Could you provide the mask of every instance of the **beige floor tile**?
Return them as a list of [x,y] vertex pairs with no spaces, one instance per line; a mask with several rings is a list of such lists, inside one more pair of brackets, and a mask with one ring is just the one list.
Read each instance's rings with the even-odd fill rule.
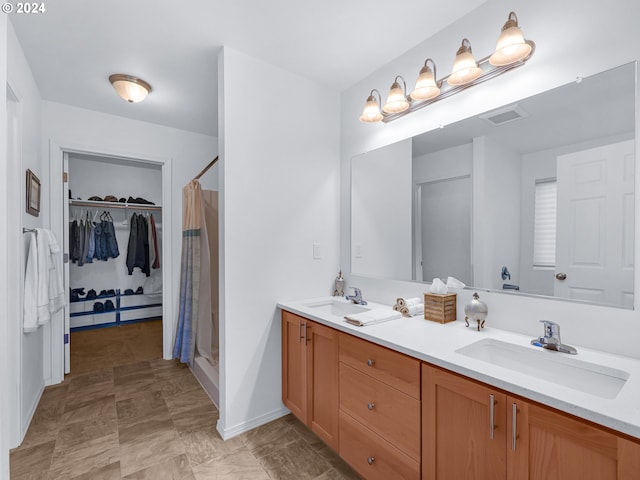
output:
[[257,458],[267,455],[275,449],[281,448],[300,440],[299,436],[282,418],[269,423],[252,430],[240,436],[247,447]]
[[167,406],[172,415],[178,414],[185,411],[200,407],[209,407],[217,411],[217,409],[205,391],[201,388],[199,389],[195,389],[186,394],[164,395]]
[[115,385],[114,390],[117,401],[133,397],[139,394],[151,391],[156,391],[160,390],[160,386],[149,369],[149,372],[141,372],[133,373],[123,377],[119,377],[115,379]]
[[361,480],[362,478],[357,473],[353,472],[346,475],[337,470],[332,468],[332,469],[315,478],[314,480]]
[[183,374],[176,375],[168,377],[163,377],[156,374],[160,388],[165,396],[170,396],[180,394],[185,394],[188,392],[202,388],[194,376],[188,371]]
[[56,454],[74,450],[80,448],[84,448],[93,441],[97,441],[109,436],[115,436],[117,439],[117,423],[115,418],[105,418],[99,417],[88,419],[84,422],[74,423],[70,423],[61,427],[59,431],[54,453]]
[[235,437],[224,442],[219,434],[215,429],[209,428],[204,428],[199,430],[195,430],[185,433],[181,433],[180,437],[184,445],[186,453],[192,466],[194,466],[216,459],[223,457],[241,449],[246,449],[245,445],[239,437]]
[[116,402],[117,417],[120,428],[155,417],[160,417],[169,418],[169,411],[162,394],[159,390],[148,390],[133,396]]
[[83,474],[73,477],[72,480],[121,480],[120,464],[119,461],[103,466],[94,468]]
[[11,451],[10,458],[10,465],[11,479],[16,478],[25,477],[28,475],[37,475],[47,471],[50,467],[55,445],[55,441],[49,441],[49,442],[25,448],[18,448]]
[[115,396],[112,394],[101,398],[94,399],[79,403],[72,403],[66,407],[64,412],[61,417],[60,421],[62,425],[88,421],[96,418],[111,419],[116,419]]
[[219,417],[218,410],[211,404],[209,404],[176,413],[172,415],[172,419],[177,431],[180,433],[185,433],[202,429],[208,429],[212,431],[216,431],[216,424]]
[[51,463],[50,478],[58,480],[71,479],[114,463],[118,462],[119,458],[119,452],[118,437],[117,433],[112,433],[103,437],[95,438],[87,441],[81,444],[77,444],[72,448],[64,450],[56,450]]
[[312,480],[325,473],[331,469],[330,464],[325,460],[316,454],[312,448],[302,439],[298,439],[296,442],[288,444],[279,448],[272,449],[269,453],[259,458],[260,462],[271,478],[275,480]]
[[185,454],[184,444],[179,438],[177,432],[172,428],[166,428],[162,429],[158,429],[151,435],[139,436],[129,441],[121,442],[120,447],[120,458],[122,475],[125,476],[151,466],[168,458],[180,455]]
[[141,361],[134,363],[126,364],[121,366],[117,366],[113,368],[115,384],[117,385],[119,378],[128,376],[129,375],[141,373],[152,374],[151,370],[151,366],[149,361]]
[[23,441],[19,448],[27,448],[56,440],[61,423],[60,417],[39,419],[34,416]]
[[246,449],[241,449],[219,458],[193,467],[196,480],[270,480],[269,476],[254,456]]
[[190,463],[186,455],[182,454],[165,460],[123,477],[124,480],[191,480],[194,478]]

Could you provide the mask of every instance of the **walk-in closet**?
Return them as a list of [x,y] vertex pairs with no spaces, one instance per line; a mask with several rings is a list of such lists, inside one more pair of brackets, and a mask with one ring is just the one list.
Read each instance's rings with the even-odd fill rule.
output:
[[[73,333],[90,329],[113,328],[137,322],[162,321],[162,168],[158,165],[139,161],[82,154],[68,154],[68,229],[65,240],[68,246],[68,284],[70,291],[69,323],[71,334],[71,350],[73,359]],[[162,332],[160,327],[158,342],[161,356]]]

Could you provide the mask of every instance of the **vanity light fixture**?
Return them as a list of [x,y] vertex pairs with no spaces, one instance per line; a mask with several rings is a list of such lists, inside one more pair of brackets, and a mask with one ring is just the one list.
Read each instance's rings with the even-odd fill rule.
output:
[[464,85],[477,79],[482,74],[482,70],[478,65],[473,56],[472,52],[471,45],[468,39],[464,38],[459,49],[458,49],[451,74],[447,79],[447,83],[453,86]]
[[490,56],[489,61],[491,65],[498,66],[508,65],[514,62],[522,60],[530,54],[533,48],[533,42],[526,41],[523,34],[518,25],[518,20],[516,14],[512,11],[509,15],[507,21],[502,28],[496,47],[495,52]]
[[[413,91],[410,95],[413,100],[429,100],[436,97],[440,94],[440,88],[443,82],[436,82],[436,66],[434,62],[431,58],[428,58],[419,73],[419,76],[416,82],[416,85]],[[433,67],[433,71],[429,66],[429,62]]]
[[[435,62],[429,57],[420,71],[414,90],[407,96],[406,82],[399,74],[392,85],[387,101],[380,110],[381,99],[378,90],[372,89],[359,120],[368,123],[389,122],[443,99],[523,65],[530,59],[535,50],[535,42],[525,39],[519,27],[516,12],[510,12],[507,21],[502,28],[495,50],[491,55],[475,61],[469,40],[464,38],[457,52],[451,75],[437,80]],[[374,96],[374,92],[378,94],[378,100]]]
[[[375,123],[380,121],[383,119],[383,115],[380,109],[381,99],[380,93],[377,89],[373,89],[370,94],[366,101],[365,106],[362,113],[360,117],[360,121],[366,123]],[[376,99],[374,94],[377,94],[378,99]]]
[[[383,107],[383,111],[387,113],[399,113],[408,109],[410,107],[406,92],[406,82],[402,76],[398,75],[391,86],[386,102]],[[403,81],[401,87],[399,80]]]
[[141,79],[136,77],[124,74],[114,74],[109,76],[109,80],[118,95],[126,101],[130,103],[136,103],[145,99],[148,94],[153,90],[148,83]]

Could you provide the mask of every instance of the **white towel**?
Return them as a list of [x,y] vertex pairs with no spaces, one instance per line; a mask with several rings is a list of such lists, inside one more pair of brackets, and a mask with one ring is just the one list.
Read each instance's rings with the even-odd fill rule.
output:
[[408,317],[425,314],[424,313],[424,306],[423,302],[418,304],[413,304],[410,306],[401,307],[399,310],[402,314],[403,316]]
[[344,317],[348,323],[358,326],[363,326],[380,323],[396,319],[402,318],[402,314],[390,308],[384,307],[349,315]]
[[24,332],[32,332],[37,330],[38,326],[37,302],[38,280],[37,255],[37,248],[36,233],[30,235],[25,276],[23,311],[23,328]]
[[38,326],[48,323],[52,314],[61,309],[66,304],[62,274],[62,259],[61,250],[54,235],[50,230],[42,229],[36,229],[36,235],[31,235],[25,277],[25,284],[23,304],[23,331],[30,332],[37,330]]
[[423,299],[416,297],[405,299],[401,297],[397,299],[397,305],[400,307],[409,307],[423,303]]

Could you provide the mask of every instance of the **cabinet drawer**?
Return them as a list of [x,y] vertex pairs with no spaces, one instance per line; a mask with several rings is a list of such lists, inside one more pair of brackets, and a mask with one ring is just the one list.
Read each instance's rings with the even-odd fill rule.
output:
[[359,473],[368,480],[420,480],[420,463],[412,459],[385,440],[365,427],[345,413],[340,411],[340,455]]
[[397,352],[347,334],[341,333],[340,338],[340,361],[389,385],[419,400],[420,396],[420,361]]
[[341,362],[340,367],[340,408],[359,422],[372,430],[397,447],[415,460],[420,460],[420,401],[400,391],[356,370]]

